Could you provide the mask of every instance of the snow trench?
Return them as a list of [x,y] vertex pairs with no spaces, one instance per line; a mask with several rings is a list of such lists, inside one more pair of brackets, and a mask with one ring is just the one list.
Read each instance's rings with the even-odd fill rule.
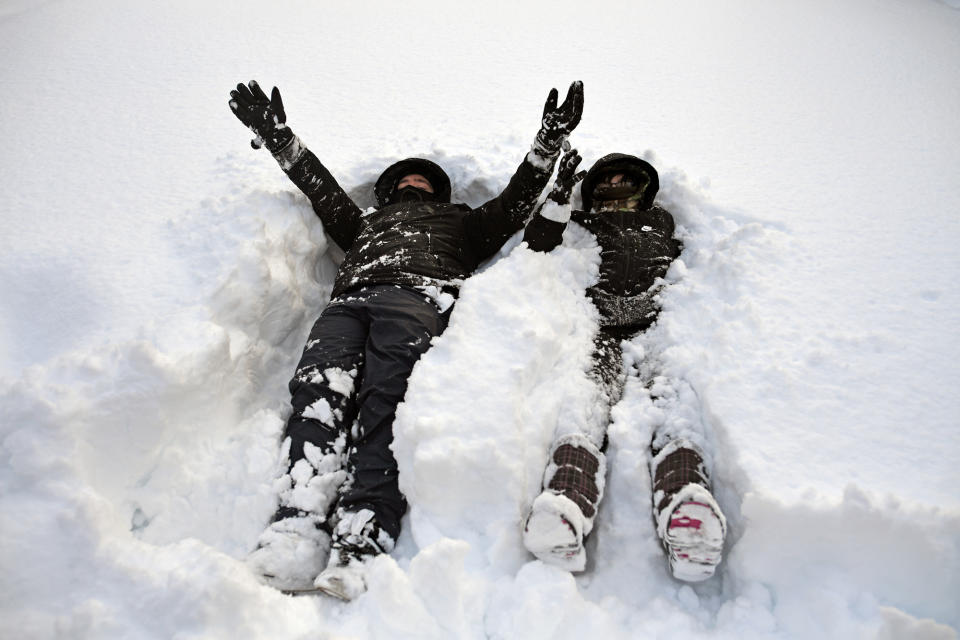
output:
[[[280,438],[287,413],[287,385],[313,320],[328,299],[338,258],[307,202],[289,188],[250,188],[235,157],[221,159],[231,195],[203,202],[170,225],[170,237],[196,274],[195,298],[174,317],[159,319],[135,340],[66,355],[33,369],[0,390],[0,543],[3,565],[0,622],[23,638],[483,638],[808,637],[951,638],[960,621],[960,521],[953,515],[876,499],[851,486],[840,503],[782,500],[773,486],[755,486],[743,459],[763,456],[763,444],[737,449],[751,435],[714,408],[732,400],[718,395],[718,381],[763,373],[726,348],[730,334],[763,333],[763,315],[750,300],[791,247],[788,233],[715,207],[677,171],[663,171],[660,202],[675,215],[685,251],[670,270],[658,325],[629,342],[624,355],[632,374],[609,429],[607,493],[590,540],[588,570],[576,577],[533,560],[520,543],[520,519],[537,494],[553,432],[593,409],[586,373],[597,315],[583,290],[596,278],[599,255],[591,236],[571,224],[563,245],[548,255],[532,253],[515,238],[463,288],[449,327],[417,365],[396,421],[394,447],[410,508],[397,549],[371,566],[368,593],[353,603],[287,597],[257,582],[243,562],[274,508],[273,481],[280,470]],[[654,428],[670,418],[701,440],[730,529],[724,562],[713,579],[693,587],[671,579],[656,536],[650,506],[649,447]],[[511,168],[435,152],[455,183],[454,198],[475,205],[494,195]],[[374,159],[342,174],[360,203],[386,159]],[[671,406],[656,403],[641,380],[653,370],[678,382]]]

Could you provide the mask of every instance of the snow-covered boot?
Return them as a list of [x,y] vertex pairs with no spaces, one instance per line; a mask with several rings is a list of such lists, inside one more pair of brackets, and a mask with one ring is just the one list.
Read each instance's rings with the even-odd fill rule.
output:
[[262,577],[266,583],[280,590],[296,590],[310,587],[320,571],[330,549],[330,535],[320,527],[320,519],[313,514],[285,507],[278,510],[271,523],[259,537],[257,548],[247,557],[247,564],[254,573]]
[[585,537],[592,529],[598,505],[603,495],[606,468],[604,456],[595,445],[582,435],[574,434],[559,438],[553,445],[543,482],[544,490],[534,501],[524,526],[523,539],[525,547],[542,561],[571,571],[583,571],[586,565],[586,555],[583,543]]
[[377,555],[390,552],[394,548],[395,540],[382,530],[374,518],[374,513],[368,509],[363,509],[358,512],[350,512],[338,511],[339,520],[334,531],[331,553],[327,566],[314,582],[314,589],[345,601],[353,600],[367,590],[364,576],[366,562]]
[[726,530],[726,520],[719,506],[711,493],[709,480],[701,453],[688,441],[680,439],[671,442],[654,455],[651,465],[653,480],[653,502],[658,535],[667,552],[671,571],[675,578],[689,582],[702,581],[712,576],[721,559]]
[[[322,570],[327,559],[331,544],[329,513],[347,474],[343,468],[343,438],[339,438],[327,451],[308,442],[302,444],[303,456],[273,483],[278,495],[279,506],[270,524],[260,537],[256,549],[247,557],[248,566],[268,584],[284,591],[298,591],[311,588],[314,580]],[[283,444],[283,456],[288,457],[292,441],[288,436]]]

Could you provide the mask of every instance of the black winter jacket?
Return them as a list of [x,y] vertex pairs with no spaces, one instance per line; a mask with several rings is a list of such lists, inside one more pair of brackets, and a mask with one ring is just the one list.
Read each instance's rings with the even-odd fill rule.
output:
[[[571,219],[585,228],[595,236],[601,249],[600,277],[598,283],[587,290],[600,313],[602,326],[634,330],[645,328],[655,320],[658,309],[655,299],[658,289],[656,281],[664,276],[671,262],[681,254],[681,242],[673,237],[675,227],[672,215],[657,205],[645,211],[620,211],[592,213],[573,211]],[[537,213],[526,227],[524,239],[533,250],[547,252],[560,245],[566,224],[550,220]]]
[[521,229],[552,173],[552,160],[535,164],[525,158],[501,194],[476,209],[463,204],[427,202],[403,202],[364,212],[354,203],[313,153],[295,137],[291,143],[273,154],[290,179],[306,194],[324,225],[324,229],[345,252],[332,292],[333,298],[366,285],[395,284],[456,293],[461,280],[470,275],[482,261],[494,255],[512,234]]

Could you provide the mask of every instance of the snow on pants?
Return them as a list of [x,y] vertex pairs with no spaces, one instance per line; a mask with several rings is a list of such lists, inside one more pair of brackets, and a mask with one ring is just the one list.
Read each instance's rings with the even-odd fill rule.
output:
[[[663,421],[655,426],[652,432],[650,469],[654,492],[654,511],[658,519],[675,494],[689,484],[699,484],[709,491],[712,457],[706,453],[712,448],[707,428],[702,419],[699,398],[688,382],[678,378],[655,375],[646,384],[653,405],[662,411]],[[610,402],[604,417],[609,419],[609,410],[622,396],[625,380],[623,367],[621,341],[630,339],[633,332],[612,327],[601,327],[595,340],[591,378]]]
[[[545,490],[563,494],[575,503],[590,523],[584,530],[585,535],[592,526],[592,519],[603,496],[606,445],[611,409],[622,398],[626,380],[621,342],[632,338],[647,327],[621,327],[601,326],[595,338],[591,369],[588,376],[592,389],[592,399],[583,406],[570,407],[559,419],[544,476],[543,486]],[[669,502],[670,497],[689,483],[700,484],[709,490],[708,467],[703,453],[707,437],[700,413],[698,398],[692,388],[683,380],[661,376],[655,376],[646,383],[652,403],[662,411],[665,420],[654,427],[651,445],[651,470],[654,486],[660,498],[655,506],[658,514]]]
[[[681,379],[654,374],[652,378],[644,381],[654,405],[661,409],[664,416],[663,422],[655,427],[650,451],[655,455],[672,441],[684,440],[697,449],[709,448],[706,425],[702,421],[699,399],[689,383]],[[606,444],[606,429],[609,424],[609,409],[621,399],[626,381],[626,372],[623,365],[622,341],[631,339],[648,327],[636,328],[601,327],[595,339],[590,378],[597,387],[600,397],[606,401],[600,413],[602,429],[599,435],[595,432],[586,434],[599,446]]]
[[626,379],[626,373],[623,366],[621,342],[630,338],[634,332],[616,327],[601,327],[594,338],[594,347],[592,357],[592,365],[587,378],[591,386],[590,399],[586,404],[569,408],[566,416],[561,417],[555,435],[555,439],[578,434],[586,438],[598,449],[602,451],[606,448],[607,435],[610,419],[610,410],[622,397]]
[[346,479],[339,488],[339,496],[328,505],[330,510],[338,506],[349,513],[371,508],[380,527],[394,539],[399,535],[401,518],[408,506],[399,489],[397,463],[389,447],[393,439],[392,427],[397,406],[404,396],[413,366],[430,345],[431,339],[443,332],[448,319],[429,298],[415,290],[392,285],[368,287],[340,296],[326,307],[312,329],[294,378],[290,382],[293,412],[287,423],[286,434],[290,439],[290,469],[293,476],[296,463],[307,457],[316,469],[317,475],[334,472],[329,463],[314,464],[317,459],[346,460]]

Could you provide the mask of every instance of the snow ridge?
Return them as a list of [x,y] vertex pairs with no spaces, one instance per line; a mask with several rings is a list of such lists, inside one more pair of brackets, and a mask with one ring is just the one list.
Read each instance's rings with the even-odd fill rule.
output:
[[[329,294],[335,265],[317,220],[299,195],[239,187],[233,197],[207,202],[172,224],[201,273],[218,274],[204,285],[205,297],[168,322],[145,328],[140,339],[64,356],[3,389],[0,429],[0,544],[10,576],[0,595],[0,621],[26,639],[48,637],[53,630],[75,637],[311,637],[323,633],[372,638],[572,638],[599,631],[611,638],[645,637],[682,630],[691,637],[893,637],[902,632],[950,638],[956,617],[959,518],[954,514],[879,501],[852,486],[839,505],[813,497],[794,503],[752,486],[725,410],[723,376],[738,373],[727,357],[751,365],[751,354],[727,354],[723,341],[729,332],[756,331],[762,317],[750,304],[758,262],[775,271],[789,248],[784,231],[754,222],[741,223],[704,200],[677,172],[664,171],[664,204],[676,214],[686,246],[662,295],[663,313],[656,327],[626,345],[627,362],[634,372],[612,417],[607,494],[590,541],[588,572],[577,578],[533,560],[522,548],[519,519],[537,494],[553,429],[591,409],[586,370],[597,317],[583,290],[596,279],[599,252],[589,235],[571,224],[564,245],[546,256],[528,251],[515,237],[498,258],[465,284],[448,330],[418,364],[398,414],[394,446],[411,509],[396,550],[372,564],[368,593],[349,606],[316,599],[290,599],[257,582],[243,562],[275,507],[273,480],[281,469],[279,440],[287,410],[285,386],[313,319]],[[656,424],[666,416],[643,381],[651,370],[683,382],[670,412],[701,437],[731,529],[727,559],[714,579],[691,588],[669,578],[650,512],[649,442]],[[453,160],[452,175],[474,172],[474,190],[494,190],[510,168],[488,171]],[[363,169],[346,172],[362,182]]]

